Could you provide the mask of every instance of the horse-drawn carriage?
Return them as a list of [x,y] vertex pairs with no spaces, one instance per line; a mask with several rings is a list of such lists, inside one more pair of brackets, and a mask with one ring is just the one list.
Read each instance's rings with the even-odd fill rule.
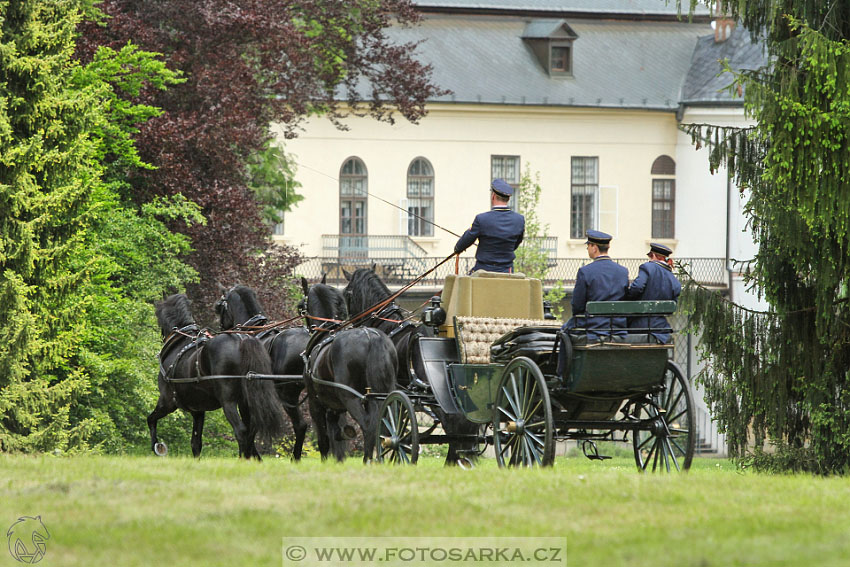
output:
[[[461,415],[468,421],[480,425],[475,446],[491,445],[500,466],[546,466],[554,463],[556,440],[582,440],[586,456],[600,459],[595,441],[631,441],[637,466],[642,470],[682,470],[690,467],[694,449],[695,431],[691,386],[670,356],[672,345],[656,343],[647,330],[633,333],[621,340],[589,341],[580,328],[569,337],[559,334],[560,325],[543,319],[540,281],[495,274],[449,277],[440,304],[427,309],[424,318],[439,329],[437,337],[419,337],[413,365],[428,389],[402,388],[386,396],[380,409],[378,426],[375,431],[378,460],[416,462],[420,443],[462,442],[464,438],[441,432],[431,424],[422,432],[418,415],[433,423],[436,406],[447,415]],[[588,302],[586,315],[601,317],[645,317],[649,314],[667,315],[675,311],[675,303],[668,301]],[[558,375],[558,348],[565,349],[565,366]]]
[[[291,411],[302,385],[306,386],[322,455],[326,456],[334,442],[344,440],[340,418],[346,411],[358,421],[364,434],[366,455],[380,462],[416,463],[421,444],[448,443],[448,460],[468,464],[491,446],[500,466],[548,466],[554,462],[557,440],[579,440],[586,456],[600,459],[596,441],[631,442],[640,470],[683,470],[689,467],[694,452],[695,430],[691,386],[670,356],[672,345],[655,343],[647,329],[620,339],[589,340],[580,328],[567,337],[559,332],[560,324],[544,319],[541,282],[516,275],[478,272],[470,276],[449,276],[442,292],[422,314],[422,324],[411,321],[393,301],[393,295],[372,270],[363,268],[352,274],[344,293],[321,283],[305,289],[305,314],[316,328],[309,340],[303,332],[268,339],[269,352],[288,350],[290,354],[270,363],[272,368],[294,368],[291,353],[303,349],[303,370],[276,370],[277,374],[250,372],[249,381],[276,380],[283,404]],[[667,301],[588,302],[587,317],[641,317],[672,314],[676,303]],[[225,294],[217,306],[224,329],[233,325],[236,332],[251,332],[252,327],[237,324],[256,320],[260,307],[242,299],[238,287]],[[363,329],[340,330],[351,326],[376,327],[383,332]],[[304,426],[296,428],[299,449]],[[348,310],[359,315],[348,320]],[[151,439],[156,444],[155,421]],[[559,350],[563,362],[558,369]]]

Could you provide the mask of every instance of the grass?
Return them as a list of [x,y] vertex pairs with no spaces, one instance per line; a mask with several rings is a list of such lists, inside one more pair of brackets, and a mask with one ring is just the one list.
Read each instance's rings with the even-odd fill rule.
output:
[[[472,471],[443,467],[440,459],[423,457],[417,467],[364,466],[353,458],[341,465],[310,458],[297,465],[283,459],[267,459],[260,464],[222,458],[81,456],[69,457],[0,455],[0,531],[20,517],[40,515],[51,534],[42,566],[171,565],[189,566],[282,565],[282,537],[311,536],[566,536],[569,566],[794,566],[798,565],[841,566],[850,565],[850,479],[760,475],[740,472],[728,460],[696,459],[689,474],[639,475],[630,459],[620,457],[601,463],[579,458],[561,458],[548,470],[499,470],[490,459]],[[18,564],[0,549],[0,566]]]

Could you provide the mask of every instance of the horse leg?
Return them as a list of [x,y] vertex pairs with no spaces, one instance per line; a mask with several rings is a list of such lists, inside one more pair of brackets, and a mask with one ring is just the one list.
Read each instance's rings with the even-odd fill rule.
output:
[[252,423],[250,410],[247,404],[244,400],[237,403],[238,410],[242,421],[245,425],[247,429],[247,439],[248,449],[247,458],[255,458],[261,461],[261,457],[256,446],[256,442],[255,442],[257,430],[256,425]]
[[471,440],[457,440],[449,443],[447,455],[444,465],[449,466],[458,465],[462,459],[466,461],[473,462],[477,460],[477,457],[475,449],[477,445],[473,437],[479,433],[479,427],[476,423],[469,422],[461,416],[447,415],[443,412],[439,412],[439,416],[444,428],[449,435],[456,435],[469,436]]
[[239,415],[236,402],[228,401],[222,404],[222,408],[227,419],[232,427],[239,446],[239,456],[248,459],[252,457],[251,449],[248,438],[248,428],[243,422]]
[[152,451],[157,455],[157,447],[158,443],[157,432],[157,424],[159,420],[173,412],[177,409],[176,404],[171,396],[167,396],[161,393],[155,408],[147,418],[147,422],[149,427]]
[[200,458],[202,447],[202,436],[205,419],[205,412],[201,411],[193,411],[191,414],[193,418],[193,427],[191,441],[191,445],[194,458]]
[[301,391],[301,387],[296,388],[288,388],[283,391],[284,403],[284,407],[291,421],[295,437],[295,441],[292,458],[296,461],[300,461],[302,454],[302,448],[308,426],[300,410],[298,403]]
[[364,449],[363,462],[367,463],[373,458],[374,442],[374,438],[372,430],[372,422],[377,411],[377,404],[368,401],[366,410],[360,400],[355,398],[347,398],[344,403],[349,413],[360,427],[363,435],[364,443]]
[[312,396],[309,396],[308,401],[312,421],[316,434],[318,447],[322,461],[326,460],[330,451],[330,441],[328,433],[327,418],[327,411],[325,407]]
[[348,440],[343,436],[343,428],[339,423],[345,419],[345,412],[327,411],[327,422],[328,436],[330,447],[337,461],[342,462],[346,457],[348,444]]

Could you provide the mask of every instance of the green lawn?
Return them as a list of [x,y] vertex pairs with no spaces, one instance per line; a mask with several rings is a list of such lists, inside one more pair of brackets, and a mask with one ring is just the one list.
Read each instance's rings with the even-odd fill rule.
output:
[[[566,536],[569,566],[605,566],[850,565],[850,479],[760,475],[740,472],[728,461],[697,458],[689,474],[638,475],[631,460],[622,457],[601,464],[578,458],[558,458],[554,467],[546,470],[499,470],[488,460],[472,471],[442,467],[439,459],[423,457],[417,467],[364,466],[354,458],[341,465],[310,458],[297,465],[285,459],[267,459],[261,464],[220,457],[195,460],[182,457],[0,456],[0,531],[22,516],[41,516],[51,535],[42,566],[180,565],[191,566],[281,565],[282,537],[305,536]],[[18,565],[6,551],[0,550],[0,565]]]

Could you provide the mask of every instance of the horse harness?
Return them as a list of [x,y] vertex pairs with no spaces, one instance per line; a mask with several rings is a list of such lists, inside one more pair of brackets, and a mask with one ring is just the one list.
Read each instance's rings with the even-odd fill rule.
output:
[[[305,367],[305,377],[316,384],[333,388],[344,390],[355,396],[364,403],[369,395],[368,391],[365,395],[353,388],[344,384],[324,380],[315,376],[313,372],[313,366],[310,362],[314,353],[320,352],[322,348],[331,343],[337,337],[333,333],[323,336],[318,333],[313,333],[305,349],[301,354]],[[370,331],[378,333],[377,329],[366,327],[362,328],[368,332]]]
[[[174,328],[171,333],[165,340],[158,356],[160,363],[160,372],[166,382],[171,383],[198,383],[206,379],[220,378],[222,376],[204,376],[200,366],[201,357],[200,355],[207,342],[212,339],[215,335],[207,329],[200,329],[195,323],[179,328]],[[194,362],[196,377],[175,377],[174,373],[181,359],[194,349],[197,349],[197,356]],[[178,344],[178,337],[190,339],[175,356],[174,360],[167,368],[163,368],[163,361]],[[248,335],[234,333],[240,340],[244,340]],[[237,378],[242,376],[226,376],[230,378]]]
[[[173,328],[171,333],[165,340],[158,356],[160,364],[160,372],[166,382],[171,382],[175,380],[173,374],[177,366],[184,356],[190,351],[197,348],[199,354],[204,344],[212,338],[212,334],[206,329],[200,329],[195,323],[179,328]],[[179,343],[180,339],[190,339],[176,355],[172,363],[166,368],[163,367],[163,361]],[[200,356],[198,356],[195,361],[197,375],[201,376],[200,367]]]

